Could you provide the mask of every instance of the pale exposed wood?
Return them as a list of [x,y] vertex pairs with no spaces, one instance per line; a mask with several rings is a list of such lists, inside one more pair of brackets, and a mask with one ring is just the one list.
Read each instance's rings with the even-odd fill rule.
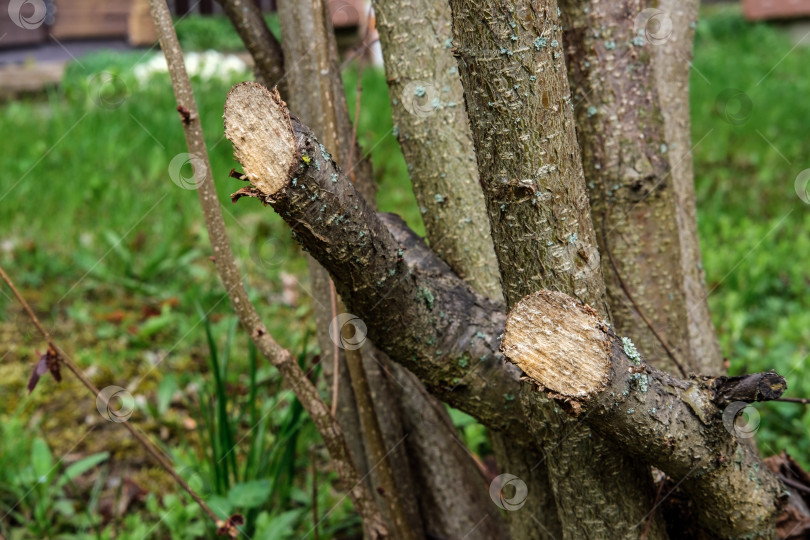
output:
[[244,173],[253,185],[267,195],[272,195],[285,185],[291,166],[298,157],[289,114],[276,89],[269,90],[256,83],[247,82],[236,86],[229,92],[225,109],[225,133],[227,138],[234,142],[234,156],[242,164]]
[[502,345],[502,350],[506,356],[544,388],[566,397],[584,398],[604,388],[610,364],[608,342],[601,323],[594,310],[576,302],[570,297],[561,293],[543,290],[522,299],[515,305],[507,319]]

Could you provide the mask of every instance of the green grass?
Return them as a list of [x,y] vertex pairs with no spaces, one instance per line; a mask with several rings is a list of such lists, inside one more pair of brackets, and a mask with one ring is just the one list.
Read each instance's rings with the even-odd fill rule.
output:
[[[805,67],[810,63],[810,47],[795,47],[786,34],[765,23],[751,24],[740,18],[739,10],[726,7],[709,11],[697,28],[694,67],[691,86],[692,126],[700,234],[712,314],[725,356],[730,360],[732,374],[773,369],[788,377],[788,395],[810,397],[810,381],[806,377],[810,337],[810,235],[810,207],[802,202],[795,192],[795,179],[802,170],[810,168],[810,146],[805,121],[810,115],[810,78]],[[765,455],[787,449],[807,467],[810,447],[810,409],[783,402],[756,406],[762,415],[758,440]],[[723,93],[727,89],[736,89],[744,95],[727,102]]]
[[[268,479],[244,472],[245,464],[276,458],[281,505],[254,508],[252,525],[258,530],[295,530],[299,536],[311,528],[309,447],[317,446],[320,514],[339,502],[321,443],[307,417],[295,417],[295,401],[281,391],[277,373],[267,365],[252,366],[245,334],[238,328],[229,340],[235,319],[212,265],[196,192],[175,185],[168,171],[171,160],[187,151],[167,75],[140,86],[131,71],[145,53],[95,54],[71,65],[61,88],[46,95],[0,105],[0,127],[6,135],[0,159],[0,258],[57,339],[100,386],[118,384],[143,397],[134,418],[155,437],[167,427],[166,448],[182,466],[203,472],[197,484],[224,499],[235,485]],[[744,22],[737,8],[707,9],[698,27],[691,95],[699,226],[713,318],[733,373],[774,369],[788,376],[790,396],[810,396],[810,382],[803,380],[810,333],[810,271],[805,259],[810,250],[810,206],[801,203],[793,188],[797,173],[809,167],[810,141],[807,136],[810,48],[796,48],[778,27]],[[230,143],[222,137],[222,106],[232,81],[205,81],[193,80],[218,191],[234,250],[261,314],[278,341],[311,363],[315,349],[305,261],[283,222],[268,208],[248,199],[232,206],[227,195],[241,186],[226,175],[235,164]],[[57,386],[46,376],[30,398],[24,388],[36,352],[44,347],[10,298],[0,294],[0,341],[13,345],[0,353],[0,422],[23,456],[7,462],[0,484],[18,489],[33,483],[34,451],[43,461],[43,440],[53,456],[110,453],[104,474],[142,454],[114,424],[84,425],[81,418],[98,417],[94,404],[70,379]],[[400,213],[420,234],[424,232],[392,127],[384,73],[365,69],[358,138],[374,163],[380,209]],[[154,469],[140,466],[135,479],[155,491],[119,524],[123,537],[168,536],[207,527],[202,516]],[[100,473],[81,476],[57,494],[58,506],[43,506],[39,499],[28,499],[23,510],[53,521],[79,537],[108,537],[93,515],[75,513],[81,502],[106,494],[96,483]],[[757,406],[763,417],[758,439],[766,455],[786,448],[807,466],[810,413],[798,405],[780,403]],[[178,33],[186,48],[241,50],[238,38],[225,20],[188,17],[178,23]],[[238,419],[250,399],[239,391],[257,392],[260,411],[270,410],[265,441],[246,440],[235,465],[202,453],[203,447],[221,450],[246,427]],[[346,501],[322,525],[321,535],[358,530]],[[727,88],[739,89],[750,101],[750,111],[736,123],[726,122],[747,111],[717,106],[718,97]],[[454,420],[475,448],[486,448],[481,427],[457,413]],[[283,303],[282,272],[296,276],[299,301],[293,305]],[[295,428],[295,443],[283,455],[267,453],[279,436]],[[356,72],[350,68],[344,76],[350,108],[354,109]],[[230,350],[228,368],[212,360],[222,350]],[[182,428],[189,418],[205,422],[200,431]],[[203,400],[217,405],[203,415],[198,411]],[[180,171],[190,177],[190,165]]]

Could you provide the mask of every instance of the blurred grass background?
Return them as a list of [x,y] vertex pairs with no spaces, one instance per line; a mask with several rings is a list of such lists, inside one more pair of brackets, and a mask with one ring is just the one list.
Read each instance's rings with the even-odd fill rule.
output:
[[[322,515],[337,504],[320,525],[322,535],[350,537],[360,529],[349,505],[328,488],[334,478],[316,432],[266,363],[252,364],[245,336],[235,326],[230,306],[213,268],[196,193],[173,184],[166,169],[173,158],[186,150],[167,74],[140,84],[132,68],[160,51],[92,54],[71,64],[59,90],[0,105],[0,128],[5,135],[0,162],[0,255],[2,263],[59,341],[100,386],[118,384],[138,397],[134,420],[159,440],[180,466],[186,467],[225,509],[232,489],[242,490],[232,500],[256,500],[250,524],[256,538],[279,538],[312,530],[312,483],[319,485],[318,506]],[[779,26],[747,23],[735,7],[705,7],[697,32],[691,90],[693,140],[699,226],[713,318],[732,373],[775,369],[789,378],[788,395],[810,397],[810,381],[804,381],[810,333],[810,209],[795,193],[794,178],[810,165],[807,132],[810,47],[797,47]],[[9,507],[23,494],[23,503],[3,521],[10,539],[60,534],[66,537],[191,537],[212,531],[192,505],[179,503],[175,490],[115,425],[99,420],[92,400],[68,379],[59,386],[47,377],[29,398],[24,388],[37,352],[44,347],[7,293],[0,295],[0,338],[5,345],[0,370],[0,504]],[[230,144],[222,135],[222,110],[226,91],[242,77],[197,79],[193,81],[217,187],[234,248],[260,312],[276,340],[297,353],[305,369],[317,371],[306,265],[287,228],[271,210],[249,200],[233,206],[227,196],[241,186],[227,174],[235,165]],[[384,74],[380,69],[365,68],[358,135],[374,164],[381,210],[399,213],[422,235],[424,231],[392,127]],[[757,406],[762,418],[757,440],[765,456],[786,449],[808,468],[810,412],[799,404],[773,403]],[[177,25],[185,49],[241,51],[240,40],[224,19],[187,17]],[[228,439],[228,430],[249,435],[244,444],[268,458],[263,470],[244,475],[221,470],[206,448]],[[141,519],[121,518],[112,527],[99,516],[110,483],[99,480],[119,476],[154,491],[134,505]],[[27,490],[45,464],[60,470],[80,457],[108,452],[98,474],[75,475],[60,494]],[[475,452],[487,453],[484,430],[464,414],[452,412],[458,428]],[[343,74],[351,109],[354,105],[357,71],[351,64]],[[249,403],[257,403],[267,424],[256,436]],[[13,519],[37,522],[39,529],[15,525]],[[203,415],[205,401],[217,402],[217,409]],[[233,349],[224,365],[211,359]],[[66,502],[43,509],[43,498]],[[318,467],[310,469],[310,448],[314,450]]]

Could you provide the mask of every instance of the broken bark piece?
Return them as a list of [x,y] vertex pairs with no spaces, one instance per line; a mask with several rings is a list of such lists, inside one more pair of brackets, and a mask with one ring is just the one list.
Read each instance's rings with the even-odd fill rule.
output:
[[772,370],[767,372],[731,377],[720,377],[705,379],[707,385],[715,390],[714,402],[721,406],[736,401],[742,401],[749,403],[779,399],[787,388],[786,379]]
[[[771,538],[776,518],[785,502],[784,487],[762,463],[755,451],[741,439],[751,434],[737,434],[734,425],[735,410],[726,412],[715,403],[715,390],[700,379],[679,379],[646,364],[630,340],[619,336],[590,309],[562,293],[541,291],[521,299],[508,315],[502,342],[502,351],[566,409],[577,414],[593,428],[627,452],[648,462],[672,477],[679,479],[696,504],[702,524],[720,538]],[[760,374],[750,380],[773,381],[773,376]]]

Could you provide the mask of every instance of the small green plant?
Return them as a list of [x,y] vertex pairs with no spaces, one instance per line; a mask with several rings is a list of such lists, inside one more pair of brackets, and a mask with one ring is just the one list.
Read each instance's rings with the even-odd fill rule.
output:
[[23,538],[52,538],[78,532],[96,524],[92,511],[97,501],[98,489],[93,489],[90,503],[73,498],[77,491],[72,481],[109,459],[109,453],[103,452],[85,457],[67,466],[63,464],[61,459],[55,460],[50,448],[42,437],[28,435],[30,429],[16,413],[0,422],[0,536],[10,539]]
[[[298,521],[305,513],[305,508],[282,512],[288,508],[294,491],[293,482],[296,472],[296,447],[303,427],[308,421],[302,406],[293,394],[282,391],[278,378],[272,379],[258,369],[258,353],[251,342],[247,349],[247,366],[236,366],[231,357],[237,325],[236,318],[230,322],[222,349],[218,349],[211,322],[204,312],[200,310],[208,346],[210,378],[201,384],[198,396],[197,425],[201,449],[194,463],[188,464],[184,470],[192,485],[205,496],[212,509],[223,518],[235,513],[242,513],[247,520],[242,532],[252,537],[264,530],[289,530],[289,520]],[[298,361],[304,363],[308,338],[305,334]],[[263,536],[277,538],[282,536]]]

